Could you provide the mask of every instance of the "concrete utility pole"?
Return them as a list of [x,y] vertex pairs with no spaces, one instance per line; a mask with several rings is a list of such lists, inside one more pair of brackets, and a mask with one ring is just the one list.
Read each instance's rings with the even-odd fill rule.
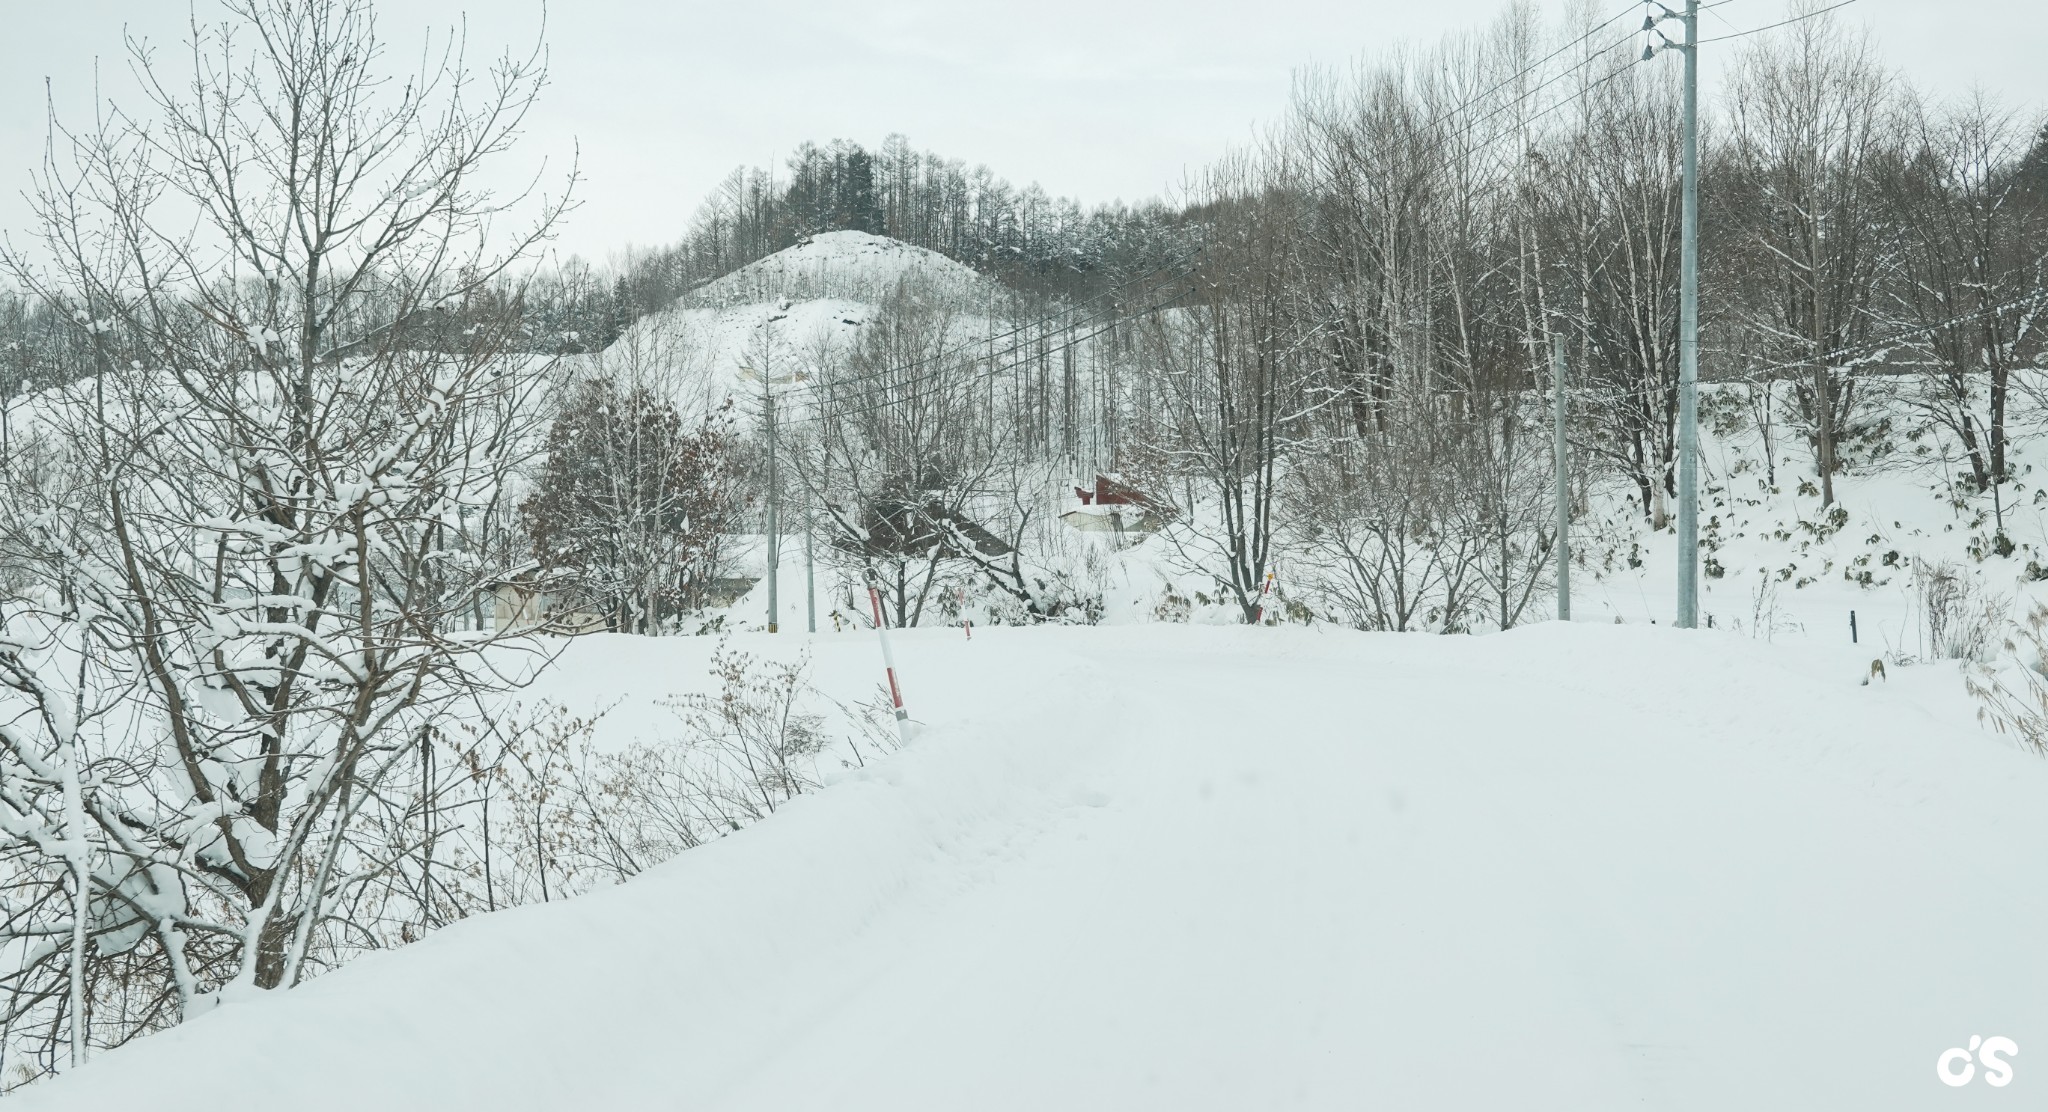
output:
[[771,634],[778,632],[779,506],[777,427],[772,370],[772,332],[768,327],[775,318],[763,322],[762,377],[768,460],[766,530],[768,600],[767,605],[767,629]]
[[767,551],[767,580],[768,584],[767,623],[768,633],[778,633],[779,509],[777,459],[777,435],[773,393],[771,385],[766,393],[767,446],[768,458]]
[[1557,618],[1562,621],[1570,621],[1570,509],[1567,458],[1564,336],[1554,331],[1551,344],[1554,386],[1554,438],[1555,532]]
[[1678,546],[1678,593],[1675,625],[1686,630],[1698,627],[1699,581],[1697,461],[1698,169],[1697,85],[1698,81],[1698,0],[1686,0],[1683,90],[1683,153],[1679,343]]
[[814,522],[808,512],[806,516],[805,554],[807,626],[808,633],[816,634],[817,630],[815,596],[814,557]]

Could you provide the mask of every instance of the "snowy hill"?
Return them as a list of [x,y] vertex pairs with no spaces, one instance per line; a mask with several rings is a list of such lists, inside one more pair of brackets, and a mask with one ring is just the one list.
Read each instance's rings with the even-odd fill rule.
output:
[[902,281],[921,281],[952,299],[967,301],[987,295],[996,285],[968,266],[938,253],[888,237],[855,231],[833,231],[812,236],[800,243],[716,279],[681,299],[685,308],[727,307],[783,299],[802,301],[828,299],[875,301]]
[[[1935,1057],[1979,1034],[2048,1047],[2037,1005],[2048,991],[2047,896],[2025,880],[2048,845],[2048,767],[1972,727],[1950,671],[1860,687],[1852,652],[1765,645],[1724,632],[1555,624],[1483,638],[1392,637],[1322,629],[1064,628],[905,631],[896,650],[921,735],[909,749],[618,888],[466,921],[274,997],[238,1000],[21,1094],[23,1109],[791,1109],[1922,1108],[1949,1094],[1931,1074]],[[711,638],[578,640],[538,693],[585,705],[625,698],[609,729],[645,730],[652,700],[702,673]],[[817,683],[840,699],[871,691],[880,668],[871,634],[812,638]],[[793,657],[803,638],[741,637],[747,649]]]
[[949,336],[952,343],[968,343],[991,334],[990,308],[1008,295],[992,280],[941,254],[886,237],[853,231],[822,233],[721,277],[680,299],[671,310],[640,319],[610,349],[615,354],[668,339],[679,340],[694,371],[708,377],[713,393],[758,394],[763,372],[782,384],[799,386],[819,363],[851,342],[879,304],[901,285],[915,286],[955,312]]

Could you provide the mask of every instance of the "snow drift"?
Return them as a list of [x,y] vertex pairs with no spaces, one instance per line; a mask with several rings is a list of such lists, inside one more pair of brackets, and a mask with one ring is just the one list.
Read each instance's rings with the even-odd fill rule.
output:
[[[749,828],[611,890],[466,921],[288,992],[237,1001],[22,1094],[22,1108],[561,1109],[1919,1108],[1945,1096],[1934,1060],[1977,1034],[2016,1041],[2014,1089],[2035,1088],[2048,958],[2037,938],[2048,900],[2028,878],[2048,841],[2048,768],[1971,727],[1952,686],[1919,668],[1905,682],[1857,686],[1866,658],[1762,645],[1721,633],[1553,624],[1485,638],[1398,637],[1322,630],[1164,627],[907,631],[898,650],[913,713],[926,724],[916,745]],[[543,691],[559,698],[624,699],[616,729],[699,672],[710,641],[598,638],[578,642]],[[870,636],[816,637],[817,682],[843,696],[871,689],[877,664]],[[754,651],[797,650],[788,635],[745,639]]]

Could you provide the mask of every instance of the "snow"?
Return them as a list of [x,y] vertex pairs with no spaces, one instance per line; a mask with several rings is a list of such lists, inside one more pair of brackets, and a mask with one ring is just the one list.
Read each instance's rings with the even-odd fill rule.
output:
[[928,292],[955,309],[947,347],[984,341],[999,330],[989,314],[996,306],[1008,307],[1010,294],[991,279],[939,253],[887,237],[854,231],[835,231],[817,235],[711,281],[683,297],[669,311],[641,319],[631,330],[650,335],[665,329],[681,331],[705,367],[715,389],[745,398],[761,393],[760,374],[767,373],[778,387],[796,386],[807,380],[820,350],[845,348],[887,295],[906,282]]
[[[2047,765],[1972,727],[1951,670],[1915,668],[1913,682],[1860,684],[1868,652],[1651,627],[1553,623],[1482,638],[1370,635],[1320,628],[1152,626],[902,631],[895,645],[919,739],[908,749],[628,883],[574,899],[471,919],[286,992],[239,999],[17,1096],[22,1109],[797,1109],[1916,1108],[1955,1098],[1932,1074],[1937,1056],[1978,1036],[2014,1039],[2014,1091],[2035,1087],[2048,956],[2038,937],[2048,898],[2029,878],[2048,843]],[[605,729],[653,731],[655,697],[699,685],[714,639],[579,638],[530,695],[596,704],[629,698]],[[881,680],[873,634],[736,636],[735,647],[791,659],[808,644],[822,690],[861,699]]]
[[971,304],[997,291],[998,285],[969,266],[939,253],[885,236],[844,230],[822,233],[704,284],[682,300],[685,306],[744,304],[852,296],[857,301],[875,301],[906,279],[921,281],[946,298]]
[[[2048,585],[2029,574],[2029,563],[2048,566],[2048,502],[2048,443],[2036,434],[2047,418],[2033,395],[2048,396],[2048,374],[2025,370],[2015,377],[2008,460],[2011,478],[2001,489],[2005,531],[2016,547],[2008,557],[1991,551],[1997,518],[1992,495],[1958,490],[1953,481],[1967,473],[1954,440],[1914,408],[1912,380],[1875,379],[1863,385],[1873,411],[1893,420],[1892,451],[1878,460],[1857,459],[1836,481],[1837,506],[1822,506],[1810,447],[1788,428],[1778,428],[1774,483],[1753,420],[1734,431],[1702,419],[1701,533],[1705,554],[1713,559],[1700,580],[1702,620],[1760,638],[1849,645],[1851,611],[1867,658],[1882,657],[1896,665],[1932,657],[1915,562],[1952,565],[1988,597],[2006,602],[2014,618],[2024,618],[2030,601],[2048,602]],[[1674,530],[1649,531],[1625,484],[1613,479],[1596,490],[1587,516],[1574,521],[1574,617],[1584,621],[1670,622],[1674,611],[1677,552]],[[1743,386],[1704,386],[1702,408],[1739,409]],[[1627,563],[1633,544],[1640,567]]]

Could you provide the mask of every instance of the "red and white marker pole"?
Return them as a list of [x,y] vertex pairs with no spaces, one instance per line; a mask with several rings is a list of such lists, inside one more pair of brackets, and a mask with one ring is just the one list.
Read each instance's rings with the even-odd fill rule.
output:
[[1257,614],[1254,621],[1254,625],[1262,625],[1274,586],[1275,577],[1273,572],[1269,570],[1266,574],[1262,588]]
[[870,569],[868,586],[875,624],[884,658],[890,696],[901,742],[906,745],[910,742],[908,719],[894,661],[882,605],[880,592]]

